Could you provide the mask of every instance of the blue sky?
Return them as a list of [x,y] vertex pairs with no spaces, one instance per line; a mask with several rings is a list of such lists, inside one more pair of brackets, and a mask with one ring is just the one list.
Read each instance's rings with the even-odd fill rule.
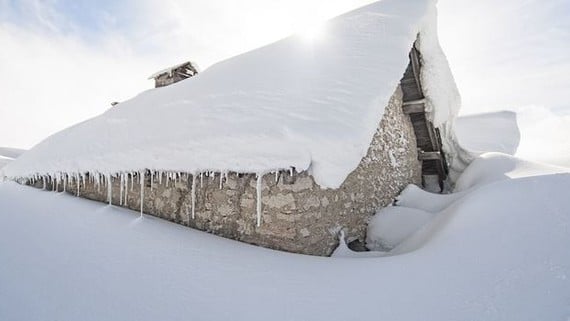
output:
[[23,26],[46,26],[48,22],[58,29],[57,32],[67,33],[72,32],[78,32],[83,35],[95,35],[105,30],[113,29],[118,30],[127,26],[130,24],[129,19],[128,10],[133,4],[127,1],[102,0],[98,1],[81,0],[33,1],[9,0],[3,4],[1,16],[2,20],[17,24]]
[[[8,120],[8,124],[0,127],[0,146],[29,147],[52,133],[105,111],[111,102],[125,100],[153,86],[146,78],[157,69],[189,59],[196,61],[203,67],[302,30],[314,23],[371,2],[371,0],[207,0],[182,1],[178,0],[103,1],[71,0],[0,0],[0,72],[4,75],[0,80],[4,103],[0,107],[0,118]],[[561,113],[568,113],[567,91],[570,86],[570,44],[570,1],[566,0],[439,0],[440,22],[440,37],[463,97],[465,113],[483,112],[501,109],[517,109],[538,106]]]

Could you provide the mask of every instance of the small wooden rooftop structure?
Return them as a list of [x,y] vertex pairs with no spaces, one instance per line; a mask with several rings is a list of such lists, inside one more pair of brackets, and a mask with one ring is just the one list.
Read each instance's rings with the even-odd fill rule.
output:
[[182,80],[189,78],[199,73],[199,69],[196,63],[190,61],[186,61],[186,62],[172,66],[168,68],[159,71],[151,75],[148,79],[155,79],[155,88],[167,86]]
[[[422,165],[422,181],[424,188],[437,192],[443,191],[445,181],[449,171],[448,166],[442,146],[442,142],[439,129],[435,127],[426,114],[425,105],[425,98],[422,87],[420,75],[421,69],[421,54],[414,43],[409,55],[409,64],[400,82],[400,85],[403,92],[403,110],[405,114],[409,115],[416,137],[418,153],[418,157]],[[435,186],[439,185],[439,191]]]

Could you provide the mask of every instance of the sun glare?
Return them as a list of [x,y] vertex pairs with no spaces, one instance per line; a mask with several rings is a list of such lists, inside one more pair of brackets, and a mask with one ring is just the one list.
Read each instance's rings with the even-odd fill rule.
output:
[[299,29],[298,34],[305,40],[310,42],[314,42],[317,41],[322,38],[325,32],[325,27],[323,23],[311,23],[313,24],[309,24],[304,27]]

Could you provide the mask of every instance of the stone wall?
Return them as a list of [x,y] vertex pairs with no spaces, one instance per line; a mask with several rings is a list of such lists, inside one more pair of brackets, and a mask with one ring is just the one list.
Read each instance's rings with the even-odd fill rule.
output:
[[[377,208],[387,206],[407,184],[419,184],[421,167],[417,159],[416,143],[410,121],[402,112],[402,94],[399,88],[392,98],[367,153],[356,170],[351,173],[339,189],[321,189],[307,172],[295,173],[283,172],[265,175],[261,182],[261,195],[262,215],[260,227],[256,225],[257,179],[255,174],[217,173],[196,177],[194,195],[195,200],[194,215],[192,219],[192,176],[184,173],[174,181],[155,175],[150,183],[150,174],[146,175],[144,186],[144,212],[175,222],[225,237],[274,249],[306,254],[326,256],[330,254],[338,244],[338,231],[344,228],[348,241],[364,240],[367,222]],[[120,179],[114,177],[111,191],[113,205],[120,205],[136,210],[140,209],[141,193],[138,175],[129,175],[126,197],[120,198]],[[80,184],[79,196],[108,203],[108,191],[106,186],[98,186],[88,179],[86,184]],[[75,194],[78,186],[72,178],[67,184],[67,190]]]

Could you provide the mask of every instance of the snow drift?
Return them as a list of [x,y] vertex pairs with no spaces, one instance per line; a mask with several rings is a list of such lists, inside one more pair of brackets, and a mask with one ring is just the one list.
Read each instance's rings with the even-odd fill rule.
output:
[[457,113],[459,97],[448,66],[437,40],[435,0],[385,0],[361,8],[330,20],[325,26],[326,34],[320,39],[309,43],[299,34],[219,63],[196,76],[167,87],[149,90],[120,104],[101,115],[49,137],[22,157],[3,169],[3,175],[13,178],[62,173],[98,172],[104,174],[149,170],[167,170],[194,173],[206,171],[228,171],[261,173],[294,167],[298,170],[310,170],[319,185],[332,188],[338,187],[365,155],[384,110],[408,63],[408,54],[419,33],[424,66],[422,78],[434,123],[442,126]]
[[513,155],[516,153],[520,142],[521,136],[516,113],[509,111],[499,111],[499,112],[476,114],[458,117],[456,120],[454,128],[459,144],[470,151],[473,155],[480,155],[486,152],[498,152]]
[[[570,289],[570,214],[567,195],[570,188],[570,173],[543,171],[543,166],[492,153],[478,165],[474,163],[462,180],[469,189],[458,196],[430,194],[413,187],[401,196],[399,204],[434,214],[434,218],[389,253],[366,252],[385,256],[378,258],[321,258],[273,251],[217,237],[148,216],[141,219],[136,212],[92,202],[71,196],[31,189],[12,183],[0,183],[0,319],[5,320],[285,320],[426,320],[492,320],[567,320],[569,315]],[[516,173],[510,176],[491,171],[497,163],[503,163],[503,174]],[[426,205],[422,200],[434,201]]]
[[1,168],[11,162],[25,152],[25,150],[21,149],[4,147],[0,147],[0,168]]

